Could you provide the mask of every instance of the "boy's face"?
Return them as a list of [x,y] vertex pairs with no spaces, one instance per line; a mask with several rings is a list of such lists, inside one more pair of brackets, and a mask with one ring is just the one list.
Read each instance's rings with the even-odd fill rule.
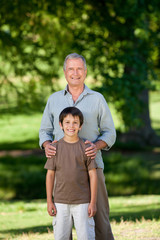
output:
[[73,117],[70,113],[69,115],[67,115],[64,119],[62,124],[60,123],[59,123],[61,128],[64,132],[64,134],[71,137],[72,135],[73,137],[78,135],[78,131],[81,130],[80,124],[80,120],[78,116]]

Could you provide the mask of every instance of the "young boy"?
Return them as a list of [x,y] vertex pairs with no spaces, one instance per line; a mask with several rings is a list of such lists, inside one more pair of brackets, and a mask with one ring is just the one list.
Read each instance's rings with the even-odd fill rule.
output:
[[[83,116],[80,110],[74,107],[67,107],[60,113],[59,120],[60,127],[64,132],[64,137],[56,143],[56,154],[53,158],[48,158],[44,168],[48,169],[46,177],[47,206],[47,208],[49,215],[53,216],[53,224],[55,240],[68,240],[71,232],[73,220],[76,231],[78,240],[95,240],[95,226],[93,217],[96,212],[97,184],[96,164],[95,161],[87,157],[85,153],[86,144],[84,144],[83,140],[78,137],[78,133],[81,129],[83,122]],[[52,200],[53,189],[55,178],[56,173],[56,179],[54,195],[54,203]]]

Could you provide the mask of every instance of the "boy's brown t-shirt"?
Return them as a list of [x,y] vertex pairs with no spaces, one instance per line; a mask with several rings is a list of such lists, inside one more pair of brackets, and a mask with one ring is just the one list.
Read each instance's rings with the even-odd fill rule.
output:
[[98,168],[94,160],[90,158],[85,155],[85,150],[88,146],[84,143],[82,139],[75,143],[70,143],[66,142],[61,138],[56,144],[56,155],[49,159],[48,158],[44,168],[56,171],[56,184],[54,194],[54,202],[57,203],[71,204],[75,204],[90,203],[90,195],[89,178],[88,171],[94,168]]

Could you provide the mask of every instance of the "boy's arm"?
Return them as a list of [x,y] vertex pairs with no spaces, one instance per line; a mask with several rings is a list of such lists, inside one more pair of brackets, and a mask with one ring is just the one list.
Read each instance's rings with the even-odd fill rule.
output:
[[90,170],[89,171],[90,185],[91,195],[91,199],[88,209],[88,213],[89,217],[93,217],[96,213],[97,208],[96,210],[97,193],[97,173],[95,168]]
[[56,210],[55,204],[54,204],[52,200],[52,196],[54,184],[55,175],[55,171],[51,170],[49,170],[47,171],[46,180],[46,186],[47,202],[47,210],[50,216],[55,216],[57,211]]

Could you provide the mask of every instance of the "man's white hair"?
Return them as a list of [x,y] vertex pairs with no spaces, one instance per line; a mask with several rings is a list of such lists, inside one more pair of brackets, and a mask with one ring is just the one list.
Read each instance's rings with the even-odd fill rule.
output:
[[67,55],[65,59],[63,67],[64,71],[66,70],[66,63],[68,59],[78,59],[78,58],[82,59],[85,69],[87,69],[86,61],[84,57],[83,56],[76,53],[72,53],[68,55]]

